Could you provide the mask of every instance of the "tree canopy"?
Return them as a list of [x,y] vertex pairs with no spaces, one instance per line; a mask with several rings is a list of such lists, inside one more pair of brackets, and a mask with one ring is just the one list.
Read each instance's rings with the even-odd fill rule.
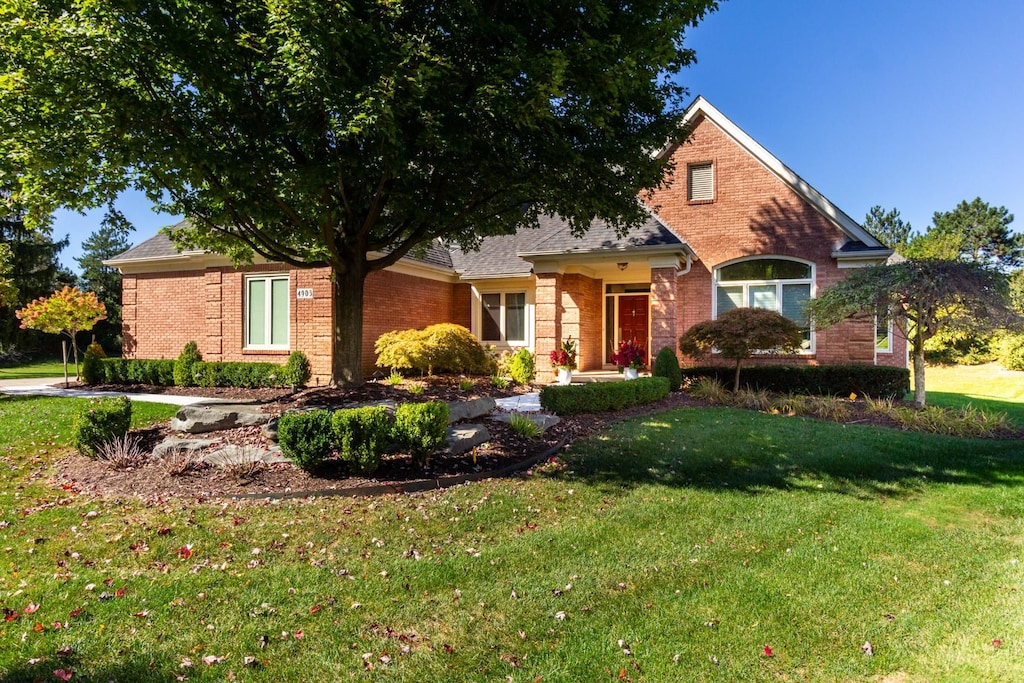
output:
[[93,292],[84,292],[74,287],[65,287],[49,296],[36,299],[15,313],[23,328],[33,329],[52,334],[63,334],[70,339],[74,355],[76,376],[78,372],[78,360],[76,338],[79,331],[88,331],[99,321],[105,318],[106,313],[104,307]]
[[979,197],[970,202],[962,201],[950,212],[935,212],[932,226],[922,235],[916,236],[910,244],[909,255],[918,258],[965,261],[1007,270],[1021,265],[1024,261],[1024,234],[1014,234],[1009,227],[1015,218],[1006,207],[993,207]]
[[867,214],[863,223],[863,227],[883,244],[900,253],[904,253],[910,241],[912,226],[901,218],[899,210],[895,208],[887,211],[877,204],[871,208]]
[[107,349],[120,348],[122,293],[121,289],[122,275],[116,268],[104,265],[103,261],[119,255],[131,247],[128,237],[133,228],[120,213],[109,214],[101,224],[82,244],[82,256],[75,258],[81,269],[81,282],[84,290],[94,292],[105,308],[107,317],[97,325],[96,337]]
[[662,184],[667,162],[650,153],[684,134],[676,126],[685,90],[673,77],[696,57],[684,44],[684,31],[717,7],[715,0],[598,0],[587,4],[524,0],[515,3],[323,0],[313,3],[142,1],[30,3],[0,0],[0,174],[18,178],[18,194],[36,221],[57,206],[85,207],[106,204],[127,187],[140,188],[167,211],[189,217],[190,226],[173,233],[179,245],[208,248],[242,261],[254,254],[295,266],[328,266],[335,274],[334,380],[343,383],[360,382],[362,284],[368,272],[387,267],[430,239],[441,238],[471,249],[486,235],[509,233],[547,213],[562,215],[578,234],[599,218],[624,231],[645,218],[636,193]]
[[914,362],[915,404],[923,407],[926,401],[924,352],[925,342],[940,331],[979,331],[995,329],[1015,322],[1017,318],[1010,309],[1005,279],[997,272],[978,263],[932,259],[909,259],[904,262],[852,270],[847,278],[829,287],[808,303],[807,310],[817,326],[828,327],[856,315],[873,315],[880,318],[891,317],[894,326],[911,344]]
[[680,339],[680,350],[687,355],[700,357],[717,350],[721,357],[735,362],[734,391],[739,391],[741,366],[743,361],[757,351],[791,353],[799,349],[803,341],[803,332],[796,323],[773,310],[751,307],[741,307],[723,313],[717,319],[699,322],[688,329]]

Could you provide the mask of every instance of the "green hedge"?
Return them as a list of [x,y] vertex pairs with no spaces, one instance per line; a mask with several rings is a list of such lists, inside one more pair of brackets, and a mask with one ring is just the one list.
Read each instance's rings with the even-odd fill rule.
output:
[[[180,360],[160,360],[105,358],[94,359],[95,371],[90,374],[95,380],[110,384],[145,384],[157,386],[186,386],[258,388],[265,387],[296,387],[305,385],[310,376],[309,362],[301,352],[294,352],[285,365],[257,362],[216,362],[190,361],[185,372]],[[186,385],[176,382],[176,371],[178,380],[186,380]]]
[[285,413],[278,419],[278,442],[284,454],[302,469],[309,471],[315,470],[330,456],[334,449],[334,436],[332,428],[330,411],[325,410],[314,410],[305,412]]
[[94,399],[83,405],[74,415],[72,425],[72,446],[84,455],[95,458],[103,444],[125,437],[130,427],[132,409],[130,400],[122,396],[110,398]]
[[[910,390],[909,369],[863,365],[830,365],[808,366],[767,365],[743,367],[740,378],[741,386],[750,389],[794,394],[846,396],[852,394],[875,397],[901,397]],[[732,387],[735,369],[730,366],[706,366],[682,369],[684,381],[692,381],[705,377],[715,378],[725,386]]]
[[365,474],[371,474],[377,470],[390,442],[392,431],[392,419],[383,406],[366,406],[356,408],[336,410],[332,416],[333,433],[340,457],[356,471]]
[[600,382],[572,385],[549,385],[542,388],[540,394],[540,403],[544,409],[560,415],[569,415],[610,411],[654,402],[668,396],[670,388],[669,379],[662,377],[648,377],[634,380],[617,382]]
[[410,454],[417,465],[424,466],[428,464],[430,455],[444,447],[447,442],[447,431],[449,423],[449,408],[447,404],[439,401],[422,403],[407,403],[399,405],[395,412],[394,437]]
[[670,391],[679,391],[682,381],[682,376],[678,360],[674,350],[670,347],[663,347],[658,353],[654,362],[652,375],[658,377],[664,377],[668,379],[670,384]]

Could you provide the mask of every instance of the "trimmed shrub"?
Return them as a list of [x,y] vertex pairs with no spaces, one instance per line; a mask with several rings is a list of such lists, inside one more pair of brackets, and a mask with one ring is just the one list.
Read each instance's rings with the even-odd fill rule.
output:
[[630,381],[614,382],[603,382],[573,385],[549,385],[542,388],[540,394],[540,403],[544,409],[560,415],[569,415],[610,411],[650,403],[666,397],[669,393],[669,379],[662,377],[648,377]]
[[333,432],[330,413],[324,409],[305,412],[286,413],[278,419],[278,441],[283,453],[299,467],[308,471],[315,470],[329,457],[334,449]]
[[295,351],[289,355],[288,359],[284,366],[281,379],[284,384],[292,387],[293,389],[306,386],[312,375],[311,368],[311,364],[305,354],[300,351]]
[[131,416],[131,401],[125,397],[114,397],[112,398],[94,399],[85,404],[74,416],[72,426],[72,444],[81,454],[95,458],[104,444],[124,438],[130,428]]
[[416,370],[424,374],[449,373],[488,374],[492,362],[486,351],[467,328],[458,325],[442,323],[419,330],[408,330],[388,332],[378,338],[375,345],[378,367],[405,370]]
[[[910,390],[909,369],[881,366],[853,365],[789,366],[784,364],[745,367],[740,385],[752,389],[763,389],[776,393],[794,393],[808,395],[826,395],[847,396],[852,395],[877,397],[895,396],[900,398]],[[714,366],[686,368],[681,371],[685,381],[692,382],[703,377],[713,378],[729,387],[732,383],[735,371],[733,367]]]
[[446,403],[434,401],[425,403],[406,403],[396,407],[395,416],[394,437],[410,454],[414,462],[422,467],[428,464],[431,455],[446,445],[449,420],[449,407]]
[[82,381],[88,385],[95,385],[103,382],[104,376],[102,365],[99,361],[107,356],[106,355],[101,345],[96,342],[92,342],[88,346],[85,352],[81,370]]
[[999,341],[999,362],[1006,370],[1020,371],[1024,371],[1024,334],[1008,334]]
[[99,365],[98,372],[102,372],[101,382],[111,384],[147,384],[157,386],[173,386],[173,372],[175,361],[169,360],[125,359],[117,358],[104,358],[98,360]]
[[507,364],[507,373],[516,384],[525,386],[530,384],[534,381],[536,373],[536,364],[534,355],[526,348],[521,348],[509,357]]
[[175,363],[173,375],[174,385],[181,387],[197,386],[197,380],[194,373],[194,366],[202,361],[202,357],[195,341],[190,341],[184,347],[181,353]]
[[680,389],[682,382],[682,375],[677,357],[673,349],[669,347],[664,347],[658,352],[653,366],[652,375],[656,377],[664,377],[669,380],[670,391],[674,392]]
[[355,471],[370,475],[377,470],[391,437],[392,429],[392,420],[383,406],[369,406],[356,408],[339,410],[333,413],[332,418],[333,433],[341,459],[350,465]]

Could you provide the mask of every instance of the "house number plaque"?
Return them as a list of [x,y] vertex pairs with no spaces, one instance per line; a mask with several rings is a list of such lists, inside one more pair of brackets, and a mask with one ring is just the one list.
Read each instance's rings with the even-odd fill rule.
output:
[[313,288],[296,288],[296,299],[313,299]]

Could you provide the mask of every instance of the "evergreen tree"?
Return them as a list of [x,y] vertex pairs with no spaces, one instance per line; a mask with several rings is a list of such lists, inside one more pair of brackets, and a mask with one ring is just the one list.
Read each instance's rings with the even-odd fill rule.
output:
[[959,261],[994,267],[1004,270],[1020,266],[1024,261],[1024,234],[1013,234],[1009,226],[1015,218],[1005,207],[993,207],[978,197],[970,202],[962,201],[954,210],[946,212],[935,212],[932,225],[925,234],[915,237],[911,244],[912,257]]
[[117,269],[104,265],[103,261],[123,253],[131,246],[128,237],[133,228],[120,212],[113,211],[107,214],[99,228],[91,234],[83,243],[83,255],[75,259],[81,268],[81,279],[83,290],[95,293],[99,301],[103,303],[108,317],[96,324],[94,331],[97,339],[107,351],[118,351],[121,346],[121,274]]
[[863,227],[883,244],[900,253],[904,253],[910,241],[911,225],[903,220],[898,209],[885,210],[879,204],[870,209],[864,220]]

